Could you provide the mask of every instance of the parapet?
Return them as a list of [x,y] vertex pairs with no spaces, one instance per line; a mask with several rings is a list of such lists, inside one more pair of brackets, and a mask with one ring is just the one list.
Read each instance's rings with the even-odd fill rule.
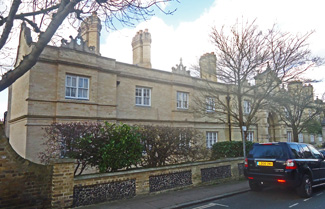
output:
[[84,41],[79,34],[76,38],[74,38],[71,36],[69,36],[70,40],[70,42],[69,42],[65,39],[61,39],[61,47],[66,48],[68,48],[80,51],[96,54],[98,54],[94,46],[88,46],[87,42],[84,42]]
[[184,66],[182,62],[182,58],[180,58],[180,64],[176,64],[176,67],[172,67],[172,72],[178,74],[189,76],[190,76],[190,71],[186,70],[186,66]]

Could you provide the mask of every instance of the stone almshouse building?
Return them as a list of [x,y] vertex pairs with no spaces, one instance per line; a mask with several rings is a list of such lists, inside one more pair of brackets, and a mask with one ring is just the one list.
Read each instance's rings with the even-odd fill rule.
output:
[[[47,46],[44,50],[35,66],[12,85],[9,89],[8,121],[7,134],[14,149],[22,156],[33,161],[38,161],[38,154],[42,149],[43,127],[54,122],[93,121],[99,121],[120,122],[132,124],[155,124],[182,127],[193,127],[205,133],[207,148],[217,141],[227,141],[229,137],[228,125],[198,114],[193,109],[194,104],[193,100],[197,90],[197,86],[204,84],[204,79],[191,77],[181,62],[170,72],[158,70],[151,68],[151,36],[148,30],[138,32],[132,40],[133,54],[133,64],[122,63],[110,58],[102,57],[100,53],[100,34],[101,26],[99,18],[94,13],[88,20],[88,24],[82,24],[80,34],[82,38],[71,39],[70,42],[63,40],[61,47]],[[291,133],[289,129],[275,119],[270,120],[268,111],[261,111],[259,115],[260,119],[257,124],[251,126],[247,139],[260,142],[275,141],[286,141]],[[207,53],[200,58],[201,77],[209,80],[221,90],[225,88],[225,84],[219,83],[215,74],[216,66],[214,53]],[[17,64],[32,46],[25,32],[26,28],[21,31],[17,60]],[[241,140],[239,128],[234,126],[231,130],[233,140]],[[310,138],[308,135],[301,136],[302,141],[309,142]],[[315,142],[319,142],[316,136]]]

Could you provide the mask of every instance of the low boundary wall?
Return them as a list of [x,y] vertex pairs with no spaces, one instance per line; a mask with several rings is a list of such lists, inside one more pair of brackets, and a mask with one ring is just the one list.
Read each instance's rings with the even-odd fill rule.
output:
[[238,179],[243,176],[243,158],[235,158],[229,159],[205,162],[200,162],[168,166],[156,168],[140,169],[128,171],[100,174],[94,174],[79,176],[74,178],[73,198],[73,205],[74,207],[121,199],[126,198],[131,198],[137,195],[147,194],[160,192],[168,190],[191,186],[195,186],[204,183],[214,183],[219,181],[223,181],[227,179]]
[[108,201],[130,198],[139,195],[149,194],[162,192],[167,190],[212,183],[229,179],[239,179],[243,174],[243,158],[236,158],[205,162],[199,162],[154,168],[138,169],[120,172],[96,174],[85,175],[74,177],[74,170],[75,160],[67,159],[60,159],[51,162],[51,165],[39,165],[22,158],[13,150],[8,141],[3,135],[2,127],[0,125],[0,208],[63,208],[68,208],[93,204]]

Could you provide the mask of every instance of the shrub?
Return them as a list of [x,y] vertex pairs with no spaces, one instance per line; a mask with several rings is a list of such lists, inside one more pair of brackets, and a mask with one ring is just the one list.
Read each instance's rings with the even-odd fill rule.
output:
[[153,167],[199,160],[207,158],[207,149],[199,142],[204,142],[202,134],[193,128],[181,128],[162,126],[129,126],[125,124],[96,123],[78,122],[73,123],[54,123],[45,129],[45,141],[46,150],[40,154],[41,161],[47,163],[53,158],[61,158],[65,157],[72,158],[77,160],[77,165],[75,171],[75,175],[80,175],[86,167],[90,166],[98,168],[100,172],[109,172],[124,168],[136,167],[140,165],[148,167]]
[[321,146],[321,148],[325,148],[325,142],[323,142]]
[[183,162],[194,161],[205,157],[205,148],[198,142],[202,142],[202,136],[198,131],[193,128],[183,128],[163,126],[158,126],[146,125],[140,127],[139,131],[141,135],[141,142],[144,147],[144,155],[142,161],[142,165],[148,167],[154,167],[161,166],[169,164],[174,164]]
[[53,158],[72,158],[77,160],[77,165],[75,171],[75,175],[80,175],[87,166],[97,167],[102,172],[113,171],[133,165],[140,161],[142,149],[142,145],[140,143],[140,138],[135,127],[131,127],[125,124],[118,124],[120,125],[106,123],[104,124],[99,123],[77,122],[72,123],[54,123],[45,129],[45,151],[40,153],[41,162],[48,163]]
[[115,171],[122,168],[128,168],[133,165],[137,165],[141,160],[143,148],[140,142],[140,135],[137,127],[132,127],[125,124],[121,124],[117,125],[115,124],[105,123],[105,126],[101,128],[101,139],[107,142],[99,149],[99,153],[100,157],[99,160],[98,165],[100,172]]
[[[226,142],[221,142],[215,143],[212,147],[211,159],[229,158],[238,157],[243,157],[243,142],[241,141],[224,141]],[[246,155],[252,147],[253,143],[249,141],[246,141]]]
[[308,134],[315,135],[321,135],[322,133],[322,126],[320,121],[314,119],[307,122],[307,124],[305,126],[304,130],[307,131]]
[[95,165],[96,163],[97,147],[100,146],[101,141],[95,141],[94,143],[90,143],[84,139],[92,137],[96,139],[99,134],[101,124],[97,123],[81,122],[74,122],[72,123],[54,123],[44,129],[45,133],[43,138],[47,141],[43,144],[45,147],[45,151],[40,153],[39,156],[42,163],[48,164],[51,159],[66,158],[72,158],[77,160],[77,166],[75,170],[75,175],[79,169],[79,176],[88,165]]

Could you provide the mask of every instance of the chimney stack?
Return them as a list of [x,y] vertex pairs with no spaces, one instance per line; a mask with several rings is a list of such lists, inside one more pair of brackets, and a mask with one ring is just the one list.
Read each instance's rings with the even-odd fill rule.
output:
[[207,53],[201,56],[199,61],[200,71],[200,76],[201,78],[216,82],[217,82],[216,69],[216,56],[213,51],[212,53]]
[[147,68],[151,68],[151,35],[148,31],[148,29],[144,29],[146,30],[144,31],[141,30],[137,32],[137,34],[133,37],[132,41],[133,55],[133,64],[136,65]]
[[98,17],[96,12],[93,12],[91,16],[87,18],[86,19],[85,21],[81,23],[80,30],[80,34],[82,38],[85,42],[87,42],[88,47],[95,47],[95,50],[96,54],[100,55],[100,32],[102,27],[101,26],[101,22],[99,18]]
[[288,91],[291,93],[295,93],[302,92],[303,84],[303,82],[298,80],[294,81],[292,81],[288,83]]

